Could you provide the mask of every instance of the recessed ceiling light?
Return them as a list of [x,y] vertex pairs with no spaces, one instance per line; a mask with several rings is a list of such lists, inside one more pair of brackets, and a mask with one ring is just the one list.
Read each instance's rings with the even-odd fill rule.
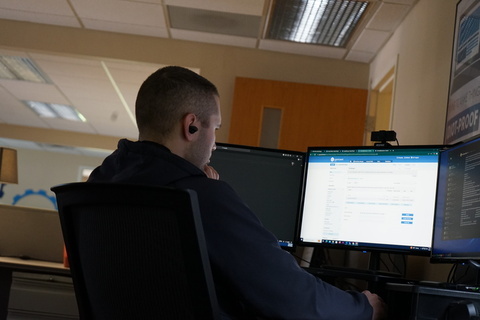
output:
[[39,116],[45,118],[56,118],[74,121],[85,122],[87,121],[85,117],[77,110],[74,107],[66,105],[50,103],[41,102],[33,101],[24,101],[25,104]]
[[347,0],[273,0],[272,15],[269,22],[266,37],[267,39],[282,40],[313,44],[326,45],[340,47],[345,47],[353,31],[363,15],[369,4],[369,1]]
[[21,80],[42,83],[49,83],[51,82],[46,76],[35,64],[32,60],[26,57],[12,56],[0,56],[0,79]]

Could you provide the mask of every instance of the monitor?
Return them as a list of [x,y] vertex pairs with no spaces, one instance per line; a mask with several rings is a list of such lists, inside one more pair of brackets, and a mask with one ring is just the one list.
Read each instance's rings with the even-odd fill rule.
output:
[[471,260],[480,260],[480,137],[469,141],[453,146],[440,153],[439,171],[436,212],[434,225],[433,244],[431,262],[467,262]]
[[217,143],[217,147],[212,155],[210,164],[219,172],[221,180],[228,182],[259,218],[265,227],[271,231],[277,238],[281,247],[287,250],[294,250],[295,235],[302,184],[305,152],[292,151],[221,143]]
[[429,256],[431,248],[438,164],[440,146],[375,146],[373,147],[309,147],[307,152],[303,193],[298,234],[299,238],[299,245],[365,251],[377,254],[382,252],[421,255]]

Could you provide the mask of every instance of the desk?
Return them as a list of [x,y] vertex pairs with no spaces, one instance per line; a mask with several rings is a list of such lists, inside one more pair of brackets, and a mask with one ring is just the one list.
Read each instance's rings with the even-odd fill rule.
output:
[[63,276],[70,276],[70,270],[64,267],[63,263],[59,263],[33,260],[27,260],[16,258],[4,257],[0,257],[0,320],[7,319],[9,298],[12,281],[12,273],[16,271],[56,275]]

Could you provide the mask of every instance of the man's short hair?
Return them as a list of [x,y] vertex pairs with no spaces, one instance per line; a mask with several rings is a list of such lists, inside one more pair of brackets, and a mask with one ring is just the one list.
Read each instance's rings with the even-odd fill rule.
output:
[[141,134],[154,134],[163,138],[167,137],[173,130],[175,126],[186,114],[191,113],[195,114],[203,126],[207,126],[211,115],[217,112],[215,98],[218,94],[218,90],[210,81],[190,70],[182,67],[174,66],[168,66],[158,70],[148,77],[141,86],[138,93],[135,106],[137,126]]

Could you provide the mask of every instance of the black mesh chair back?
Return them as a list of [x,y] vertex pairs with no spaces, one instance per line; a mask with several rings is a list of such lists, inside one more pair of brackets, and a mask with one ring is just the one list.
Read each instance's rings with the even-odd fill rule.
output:
[[81,319],[217,319],[219,311],[213,284],[196,194],[194,191],[161,187],[119,184],[73,183],[51,188],[56,195],[62,229]]

